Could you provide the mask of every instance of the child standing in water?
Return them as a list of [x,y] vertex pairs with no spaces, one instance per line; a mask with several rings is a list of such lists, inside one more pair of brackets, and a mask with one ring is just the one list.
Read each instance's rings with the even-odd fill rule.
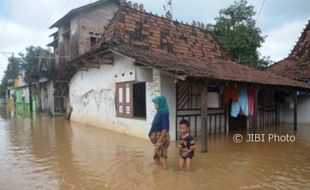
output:
[[189,121],[184,119],[180,121],[179,126],[181,132],[180,143],[180,148],[179,152],[180,156],[179,161],[179,167],[181,170],[186,169],[186,171],[189,171],[191,168],[191,163],[192,159],[194,156],[194,149],[196,148],[194,138],[190,135],[189,131],[190,127]]

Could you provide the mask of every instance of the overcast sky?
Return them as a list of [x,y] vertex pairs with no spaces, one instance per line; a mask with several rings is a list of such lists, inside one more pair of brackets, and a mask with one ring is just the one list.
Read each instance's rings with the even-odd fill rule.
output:
[[[45,47],[52,39],[47,37],[56,30],[49,30],[48,27],[65,14],[71,9],[96,1],[94,0],[6,0],[0,0],[0,51],[19,53],[25,50],[25,47],[32,45]],[[262,6],[264,0],[248,0],[248,2],[254,6],[257,13],[262,8],[260,15],[257,21],[257,25],[261,28],[263,35],[268,35],[260,51],[263,56],[270,56],[273,61],[278,61],[286,57],[295,44],[307,22],[310,18],[310,0],[265,0],[264,6]],[[227,7],[234,2],[231,0],[195,0],[191,1],[181,0],[173,0],[173,13],[174,19],[190,23],[195,20],[205,23],[214,23],[214,18],[218,16],[220,9]],[[164,13],[163,6],[168,0],[136,0],[132,2],[143,3],[146,10],[160,15]],[[0,53],[0,79],[7,65],[7,57]]]

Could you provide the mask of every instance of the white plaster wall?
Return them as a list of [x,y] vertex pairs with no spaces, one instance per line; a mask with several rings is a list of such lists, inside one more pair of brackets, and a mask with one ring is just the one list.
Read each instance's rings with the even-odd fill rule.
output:
[[149,68],[145,68],[137,67],[136,70],[136,80],[138,81],[142,81],[151,82],[153,79],[153,74],[152,76],[153,69]]
[[22,87],[27,86],[27,83],[25,81],[25,72],[23,69],[21,72],[20,70],[19,77],[19,85],[17,86]]
[[[309,125],[310,123],[310,97],[298,97],[297,118],[298,124]],[[288,124],[293,124],[293,106],[288,102],[282,105],[281,104],[280,115],[280,119],[281,123]],[[293,100],[290,101],[293,102]]]
[[[154,69],[153,74],[153,82],[146,82],[146,103],[147,117],[145,120],[139,119],[132,119],[116,117],[115,102],[115,82],[121,82],[130,81],[135,79],[135,67],[132,60],[116,55],[114,55],[114,65],[101,65],[99,69],[91,69],[87,71],[80,71],[70,80],[70,99],[73,110],[71,117],[71,120],[75,122],[81,123],[103,128],[117,132],[146,139],[151,126],[152,120],[155,114],[155,109],[151,100],[155,96],[160,95],[160,73]],[[133,72],[132,76],[129,72]]]
[[176,134],[175,136],[176,130],[176,87],[175,82],[174,84],[175,79],[174,77],[163,74],[161,74],[161,95],[164,95],[166,98],[169,106],[170,118],[170,134],[171,140],[175,140]]
[[30,88],[26,87],[24,89],[23,87],[23,92],[25,99],[25,103],[30,103],[30,98],[29,89]]
[[45,105],[46,107],[46,103],[44,97],[44,89],[42,88],[40,88],[40,97],[41,101],[40,104],[41,102],[41,107],[43,111],[46,109]]
[[42,111],[47,112],[51,111],[52,109],[50,108],[53,102],[52,99],[53,93],[53,89],[52,82],[42,78],[42,79],[39,80],[41,81],[40,88],[40,93],[41,105]]

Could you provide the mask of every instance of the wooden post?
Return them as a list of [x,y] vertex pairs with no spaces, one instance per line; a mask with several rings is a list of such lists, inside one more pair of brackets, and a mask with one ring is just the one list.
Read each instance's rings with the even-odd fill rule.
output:
[[258,103],[258,99],[257,101],[258,97],[258,89],[255,89],[254,98],[254,110],[253,121],[253,125],[254,133],[258,132],[257,131],[257,123],[258,109],[258,105],[257,107]]
[[230,115],[229,110],[229,103],[227,103],[225,109],[225,132],[229,131],[229,113]]
[[32,101],[33,101],[32,94],[32,87],[31,82],[28,84],[29,88],[28,86],[29,90],[29,104],[30,102],[29,106],[30,110],[29,110],[31,114],[33,112],[33,108],[32,104],[33,106]]
[[279,115],[279,102],[277,99],[276,104],[276,110],[275,123],[275,124],[277,128],[280,124]]
[[227,105],[225,103],[224,106],[224,132],[226,132],[227,128],[226,129],[226,125],[227,119],[226,121],[227,117],[226,116],[227,112],[226,114],[226,109]]
[[178,139],[178,103],[179,105],[178,98],[179,100],[178,95],[179,97],[178,90],[179,86],[177,82],[176,85],[176,103],[175,107],[176,105],[175,110],[176,110],[175,113],[175,136],[177,142]]
[[208,130],[209,126],[208,125],[208,101],[207,103],[208,87],[206,83],[202,88],[201,95],[201,133],[202,131],[201,140],[201,152],[208,152]]
[[264,89],[263,98],[263,106],[262,113],[263,111],[262,116],[262,126],[265,127],[266,125],[266,89]]
[[296,132],[297,128],[297,91],[294,91],[294,129]]

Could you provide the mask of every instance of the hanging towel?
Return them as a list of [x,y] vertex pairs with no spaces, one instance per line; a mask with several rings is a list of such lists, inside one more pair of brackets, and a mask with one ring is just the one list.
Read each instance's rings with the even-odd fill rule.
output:
[[238,88],[236,87],[232,87],[231,92],[231,98],[233,102],[237,102],[239,97],[239,95]]
[[238,96],[238,101],[236,102],[232,102],[231,115],[231,116],[236,118],[240,112],[241,110],[243,114],[243,115],[248,116],[248,102],[247,89],[245,87],[241,87],[243,88],[240,88]]
[[240,106],[244,115],[247,116],[249,115],[248,108],[248,100],[247,89],[245,87],[241,87],[243,88],[240,88],[239,94],[238,101],[240,104]]
[[224,104],[229,103],[230,100],[234,101],[232,102],[237,102],[238,100],[238,91],[237,87],[232,87],[230,88],[226,88],[223,93],[224,99],[224,103],[226,103]]
[[248,112],[249,116],[253,116],[254,114],[254,100],[255,96],[254,98],[255,94],[254,89],[249,89],[248,92]]
[[229,93],[230,95],[230,89],[229,88],[225,88],[223,94],[223,101],[225,104],[229,103],[230,97]]
[[235,102],[232,102],[231,111],[231,116],[235,118],[237,118],[240,111],[240,105],[239,101]]

